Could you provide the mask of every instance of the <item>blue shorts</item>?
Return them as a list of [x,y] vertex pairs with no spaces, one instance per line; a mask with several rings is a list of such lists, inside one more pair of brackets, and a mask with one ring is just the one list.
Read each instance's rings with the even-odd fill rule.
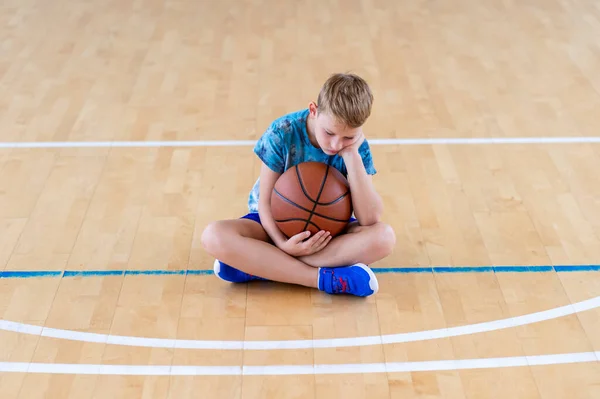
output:
[[[241,217],[243,219],[249,219],[261,224],[260,217],[258,212],[251,212],[253,213],[249,213]],[[351,223],[357,220],[356,218],[352,217],[351,217],[349,221],[349,223]]]

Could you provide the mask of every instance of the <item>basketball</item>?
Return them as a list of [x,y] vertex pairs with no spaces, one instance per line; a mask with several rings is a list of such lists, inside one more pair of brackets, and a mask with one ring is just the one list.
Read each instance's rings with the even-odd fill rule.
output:
[[307,230],[311,232],[311,236],[321,230],[329,231],[332,237],[339,235],[347,226],[353,211],[349,184],[346,178],[336,168],[320,162],[304,162],[290,168],[281,175],[276,182],[270,198],[272,215],[277,226],[287,238]]

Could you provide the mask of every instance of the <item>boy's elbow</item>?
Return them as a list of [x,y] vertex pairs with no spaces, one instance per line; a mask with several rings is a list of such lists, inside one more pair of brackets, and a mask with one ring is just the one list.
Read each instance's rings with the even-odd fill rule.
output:
[[382,218],[380,214],[378,212],[377,214],[371,215],[369,219],[367,219],[367,225],[374,225],[380,223],[382,220]]
[[371,224],[381,223],[383,215],[383,202],[382,200],[379,196],[372,207],[371,206],[370,213],[370,220]]
[[371,224],[376,224],[382,222],[382,213],[381,211],[377,211],[372,217]]
[[382,215],[383,211],[381,207],[377,208],[373,208],[369,210],[369,212],[364,215],[357,215],[357,219],[360,225],[365,226],[371,226],[381,222],[382,220]]

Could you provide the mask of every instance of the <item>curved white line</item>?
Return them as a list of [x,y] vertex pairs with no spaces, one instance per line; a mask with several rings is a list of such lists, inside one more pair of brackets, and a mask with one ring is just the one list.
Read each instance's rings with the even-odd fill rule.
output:
[[11,331],[20,333],[76,341],[91,342],[129,346],[192,349],[253,350],[324,348],[378,345],[428,340],[486,332],[526,325],[557,318],[600,307],[600,296],[587,300],[540,312],[499,320],[455,327],[424,331],[376,336],[327,339],[264,341],[225,341],[172,339],[109,335],[50,328],[8,321],[0,319],[0,330]]
[[190,366],[148,365],[124,365],[78,364],[31,363],[0,362],[0,372],[37,373],[49,374],[106,375],[200,376],[215,375],[223,376],[228,375],[297,375],[377,373],[452,370],[515,367],[557,364],[566,364],[590,362],[599,362],[600,352],[582,352],[561,354],[494,358],[449,360],[409,362],[399,362],[355,364],[278,365],[256,366]]

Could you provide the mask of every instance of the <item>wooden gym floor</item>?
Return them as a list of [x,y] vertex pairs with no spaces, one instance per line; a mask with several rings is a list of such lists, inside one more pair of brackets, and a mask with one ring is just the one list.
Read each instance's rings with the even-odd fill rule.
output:
[[[600,9],[596,3],[579,0],[396,2],[392,0],[280,2],[276,1],[94,0],[83,2],[28,0],[4,0],[0,8],[0,390],[2,398],[532,398],[600,398],[600,98]],[[331,296],[299,287],[270,284],[229,285],[212,276],[212,260],[201,249],[200,234],[210,220],[244,215],[247,196],[260,168],[251,146],[272,119],[307,105],[330,72],[355,71],[370,80],[376,97],[374,113],[366,128],[379,172],[374,181],[385,200],[385,220],[394,226],[398,242],[392,257],[373,265],[382,286],[378,295],[365,299]]]

